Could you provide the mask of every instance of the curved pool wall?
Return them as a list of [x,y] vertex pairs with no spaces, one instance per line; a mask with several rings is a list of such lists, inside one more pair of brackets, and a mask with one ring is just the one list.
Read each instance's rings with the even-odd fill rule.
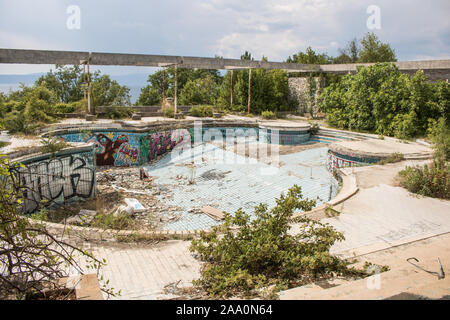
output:
[[330,172],[336,169],[351,167],[366,166],[371,164],[375,164],[381,160],[381,157],[374,157],[362,156],[354,153],[350,154],[346,154],[335,152],[337,151],[329,150],[328,151],[327,167]]
[[310,140],[311,134],[307,131],[280,130],[276,131],[269,129],[254,127],[217,127],[191,127],[182,129],[164,130],[156,130],[144,132],[135,129],[95,128],[86,130],[76,129],[66,130],[62,133],[55,132],[54,135],[68,142],[76,142],[93,143],[96,156],[96,165],[101,166],[140,166],[174,149],[175,146],[189,139],[191,144],[198,141],[205,142],[221,139],[225,142],[230,137],[234,138],[240,136],[273,144],[276,143],[283,145],[294,145],[306,143]]
[[[53,131],[52,135],[71,142],[85,142],[89,145],[67,149],[54,155],[37,155],[15,159],[25,164],[25,169],[20,174],[22,179],[30,189],[26,196],[25,212],[29,213],[35,211],[43,199],[59,204],[69,201],[95,197],[95,169],[97,165],[130,166],[143,165],[161,155],[167,154],[149,168],[155,176],[159,175],[158,184],[173,184],[181,169],[185,170],[184,175],[190,175],[189,168],[172,165],[170,151],[180,143],[188,141],[191,147],[199,147],[207,151],[206,158],[215,157],[220,148],[212,144],[197,144],[196,135],[207,141],[221,139],[225,142],[228,136],[244,138],[245,144],[259,141],[289,145],[308,143],[310,139],[309,130],[281,130],[274,132],[267,128],[258,128],[256,124],[245,126],[211,126],[170,129],[164,128],[109,128],[93,127],[85,129],[76,128]],[[207,163],[197,168],[198,182],[198,191],[204,195],[195,197],[199,205],[213,204],[222,211],[234,212],[239,207],[251,213],[255,204],[264,202],[271,207],[280,194],[296,184],[301,186],[305,197],[318,200],[317,206],[335,197],[338,186],[337,182],[326,168],[328,148],[318,148],[280,156],[280,166],[277,174],[264,177],[257,173],[270,167],[264,163],[246,163],[241,166],[221,167],[214,163]],[[207,229],[219,223],[208,216],[189,213],[190,205],[197,203],[190,198],[190,190],[180,190],[175,197],[161,200],[185,209],[179,212],[183,217],[175,223],[166,223],[165,230],[190,230]],[[211,181],[210,176],[226,176],[224,181]],[[240,157],[232,152],[224,151],[230,156]],[[175,185],[172,190],[183,188]],[[217,200],[210,203],[209,198]]]
[[71,201],[76,201],[82,199],[90,199],[95,198],[96,182],[96,167],[94,163],[95,155],[93,145],[86,146],[74,147],[51,154],[34,154],[13,159],[14,162],[23,164],[23,166],[16,168],[13,172],[18,182],[23,188],[24,203],[22,209],[26,213],[31,213],[43,206],[59,205]]

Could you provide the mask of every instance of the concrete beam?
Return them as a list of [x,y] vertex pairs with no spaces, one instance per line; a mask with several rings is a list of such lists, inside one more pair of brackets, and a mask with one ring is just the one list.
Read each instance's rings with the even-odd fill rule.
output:
[[[406,71],[429,70],[450,70],[450,60],[428,60],[424,61],[411,61],[397,62],[393,62],[399,69],[401,71]],[[334,64],[320,65],[320,71],[327,73],[341,73],[356,72],[357,68],[361,66],[367,67],[376,64],[374,63],[358,63],[354,64]]]
[[[304,72],[319,71],[318,66],[301,64],[274,62],[265,62],[234,59],[211,58],[157,55],[137,54],[105,53],[92,52],[91,55],[90,65],[140,66],[156,67],[160,67],[176,65],[181,68],[216,69],[241,69],[256,68],[281,69]],[[23,64],[56,64],[69,65],[80,64],[80,61],[87,60],[90,54],[89,52],[59,51],[37,50],[13,49],[0,49],[0,63]]]
[[[21,64],[51,64],[74,65],[80,64],[80,61],[87,60],[91,55],[90,65],[140,66],[159,67],[178,65],[179,68],[215,69],[220,70],[259,68],[272,69],[281,69],[290,72],[306,72],[342,73],[355,72],[358,66],[368,66],[373,64],[339,64],[317,65],[277,62],[255,61],[235,59],[211,58],[140,54],[104,53],[90,52],[64,51],[34,50],[18,49],[0,49],[0,63]],[[450,71],[450,60],[431,60],[427,61],[418,61],[394,62],[402,71],[429,70],[445,70]]]

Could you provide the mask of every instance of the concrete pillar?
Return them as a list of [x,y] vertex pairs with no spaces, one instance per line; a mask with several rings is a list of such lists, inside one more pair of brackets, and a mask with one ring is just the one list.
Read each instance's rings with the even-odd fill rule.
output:
[[233,104],[233,70],[231,70],[231,78],[230,82],[231,80],[230,91],[230,109],[232,108]]
[[87,92],[88,108],[88,114],[92,114],[91,112],[90,95],[90,64],[90,56],[88,62],[88,68],[87,66],[88,72],[88,85]]
[[177,112],[177,65],[175,65],[174,80],[174,113],[176,116]]
[[165,95],[165,69],[163,69],[163,86],[162,101],[162,105],[164,105]]
[[251,73],[252,69],[249,69],[249,79],[248,96],[248,114],[250,114],[251,97]]

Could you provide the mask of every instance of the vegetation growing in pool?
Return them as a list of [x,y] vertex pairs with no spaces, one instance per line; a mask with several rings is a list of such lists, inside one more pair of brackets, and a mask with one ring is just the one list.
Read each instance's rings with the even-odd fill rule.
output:
[[[303,199],[300,187],[295,186],[286,193],[276,200],[276,206],[270,210],[263,203],[255,208],[255,219],[251,220],[249,215],[239,209],[233,216],[226,214],[225,222],[221,225],[213,227],[210,233],[202,232],[199,239],[193,240],[191,245],[190,250],[198,254],[201,260],[205,262],[201,272],[201,277],[193,283],[207,292],[214,298],[237,296],[249,297],[258,295],[266,289],[272,287],[272,293],[293,286],[305,284],[316,280],[329,278],[337,275],[354,276],[362,276],[367,274],[362,270],[358,270],[350,267],[348,262],[330,254],[329,249],[335,242],[344,240],[344,236],[328,225],[312,220],[304,218],[291,219],[295,210],[299,209],[304,211],[311,210],[315,204],[315,200]],[[289,234],[290,224],[295,221],[296,235]]]

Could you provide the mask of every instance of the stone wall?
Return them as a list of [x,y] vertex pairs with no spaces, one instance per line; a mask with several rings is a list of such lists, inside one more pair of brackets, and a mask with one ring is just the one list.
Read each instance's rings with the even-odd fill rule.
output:
[[316,84],[315,96],[313,97],[310,96],[310,81],[309,77],[293,77],[288,79],[289,93],[289,98],[297,102],[297,111],[302,114],[309,113],[311,112],[311,106],[314,114],[318,113],[318,109],[317,98],[320,92],[320,88],[323,87],[323,80],[319,77],[315,77],[313,78]]

